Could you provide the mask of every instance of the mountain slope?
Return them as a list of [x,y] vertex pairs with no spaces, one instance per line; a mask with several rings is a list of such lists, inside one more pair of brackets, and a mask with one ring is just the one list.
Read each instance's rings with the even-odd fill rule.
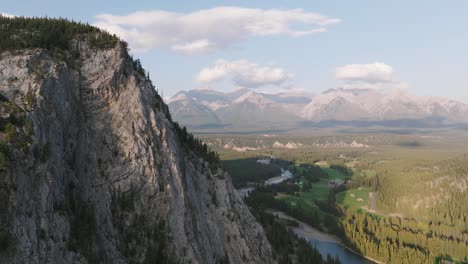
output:
[[232,129],[246,129],[259,130],[282,129],[293,128],[301,119],[286,111],[282,106],[260,94],[252,92],[247,92],[234,101],[233,103],[226,107],[222,107],[216,110],[216,113],[220,119],[224,124]]
[[370,117],[370,116],[367,112],[360,108],[360,106],[342,97],[338,96],[329,99],[331,100],[324,103],[318,100],[314,100],[303,109],[303,113],[301,115],[308,120],[322,121],[323,120],[336,120],[341,121],[345,120],[366,119]]
[[[96,35],[76,35],[67,49],[38,49],[33,47],[1,53],[0,62],[0,132],[0,196],[3,202],[0,206],[0,263],[214,263],[228,260],[234,263],[272,263],[271,251],[263,230],[255,220],[232,185],[229,176],[215,164],[208,162],[195,151],[184,147],[166,106],[137,61],[131,59],[124,43],[117,42],[109,48],[99,48],[89,43]],[[41,24],[46,25],[49,20],[27,19],[23,26]],[[1,17],[0,23],[15,23]],[[30,28],[17,28],[24,32]]]
[[230,103],[231,103],[238,98],[249,91],[248,89],[240,89],[232,92],[224,93],[217,91],[208,89],[200,90],[194,89],[196,90],[191,90],[187,91],[187,95],[192,98],[202,103],[203,104],[208,106],[214,110],[220,106],[225,106]]
[[176,120],[186,126],[195,128],[212,127],[220,126],[221,122],[215,113],[209,108],[195,100],[189,97],[186,92],[180,92],[172,98],[168,103],[171,114],[174,118]]

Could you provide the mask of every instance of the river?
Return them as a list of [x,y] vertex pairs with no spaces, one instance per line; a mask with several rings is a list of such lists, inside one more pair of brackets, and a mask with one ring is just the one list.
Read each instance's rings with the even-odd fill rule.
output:
[[[344,246],[339,238],[330,234],[323,232],[285,214],[282,212],[276,211],[272,213],[281,218],[293,220],[299,223],[299,227],[293,227],[292,229],[298,236],[307,240],[311,245],[315,246],[325,259],[327,255],[338,256],[342,264],[369,264],[380,263],[377,261],[373,261],[351,250]],[[266,180],[265,185],[275,184],[283,181],[291,177],[289,171],[282,170],[282,175]],[[248,187],[238,190],[238,191],[243,198],[247,197],[256,188]],[[288,172],[288,175],[283,175],[284,172]]]
[[285,219],[294,220],[300,224],[296,227],[292,227],[292,229],[298,236],[303,238],[307,240],[311,245],[315,246],[325,259],[328,254],[332,256],[338,256],[342,264],[369,264],[380,263],[376,261],[372,261],[345,247],[341,242],[339,238],[324,232],[318,230],[281,212],[275,211],[274,214],[279,217]]
[[375,263],[357,254],[342,246],[340,243],[323,241],[312,239],[308,239],[309,243],[314,246],[320,252],[323,257],[326,257],[328,254],[332,256],[338,256],[338,257],[342,264],[372,264]]

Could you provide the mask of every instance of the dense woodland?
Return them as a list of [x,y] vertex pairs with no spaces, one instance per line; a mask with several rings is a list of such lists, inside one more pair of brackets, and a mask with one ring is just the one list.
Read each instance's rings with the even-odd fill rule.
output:
[[347,240],[354,246],[366,254],[370,255],[389,263],[426,263],[431,262],[435,259],[452,259],[456,261],[468,261],[468,224],[467,220],[468,212],[468,159],[466,154],[458,157],[440,162],[418,162],[417,166],[411,161],[398,162],[399,166],[395,166],[395,163],[379,164],[378,169],[379,178],[377,206],[385,216],[378,214],[369,214],[362,210],[347,212],[346,217],[342,222]]
[[468,246],[466,242],[467,234],[458,233],[449,227],[441,228],[437,225],[433,227],[424,224],[410,219],[395,217],[384,217],[360,211],[348,212],[346,218],[343,219],[343,227],[345,234],[346,241],[362,253],[388,263],[432,263],[435,259],[440,258],[453,259],[457,261],[467,260]]
[[29,18],[19,17],[11,18],[0,16],[0,53],[9,50],[17,50],[29,48],[42,48],[51,50],[56,49],[66,50],[70,48],[71,41],[76,40],[88,40],[92,48],[107,48],[114,47],[119,39],[114,35],[109,34],[91,25],[62,19],[34,18]]
[[262,183],[266,180],[273,177],[281,175],[281,164],[277,163],[273,160],[269,166],[264,165],[257,162],[257,159],[263,157],[256,157],[254,158],[241,159],[231,160],[225,160],[221,162],[222,167],[231,175],[232,181],[235,187],[239,189],[250,185],[254,185],[258,183]]
[[[378,146],[367,149],[360,149],[304,147],[292,150],[270,148],[242,153],[219,149],[222,158],[232,162],[257,156],[262,153],[293,162],[295,166],[289,168],[295,176],[301,179],[300,187],[295,179],[272,187],[258,188],[245,200],[256,208],[271,209],[282,211],[310,225],[335,234],[340,237],[350,246],[363,254],[386,263],[468,263],[468,159],[465,148],[455,139],[449,138],[445,141],[437,140],[423,140],[419,137],[390,135],[386,140],[384,135],[372,137],[373,141]],[[318,212],[306,204],[300,203],[303,192],[310,188],[311,193],[317,192],[320,184],[317,179],[327,178],[328,169],[323,170],[313,164],[327,165],[345,176],[346,184],[331,191],[327,199],[315,200],[315,206],[321,208]],[[374,199],[364,208],[347,208],[336,199],[341,193],[364,188],[374,193]],[[264,145],[277,141],[284,143],[291,139],[233,136],[235,144],[244,147]],[[331,141],[330,137],[315,139],[299,139],[300,143]],[[338,135],[334,140],[343,141],[350,138],[341,139]],[[293,200],[298,206],[289,206]],[[217,140],[225,136],[214,136]],[[282,199],[285,195],[292,198]],[[308,168],[307,174],[302,168]]]

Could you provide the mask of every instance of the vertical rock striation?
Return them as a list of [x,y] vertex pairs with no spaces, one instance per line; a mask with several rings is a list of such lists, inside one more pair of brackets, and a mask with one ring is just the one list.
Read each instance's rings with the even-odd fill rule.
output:
[[60,52],[41,49],[31,49],[2,53],[0,59],[0,82],[2,130],[2,140],[0,162],[4,160],[5,167],[0,169],[0,263],[144,263],[272,263],[271,249],[263,231],[233,187],[228,175],[216,166],[207,162],[181,145],[167,107],[142,70],[128,54],[125,44],[121,43],[110,49],[93,49],[84,41],[75,41],[72,52]]

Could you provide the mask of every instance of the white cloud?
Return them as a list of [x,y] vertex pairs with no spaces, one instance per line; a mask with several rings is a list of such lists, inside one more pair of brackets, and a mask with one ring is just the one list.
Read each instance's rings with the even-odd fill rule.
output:
[[0,11],[0,15],[8,18],[13,18],[17,16],[11,14],[5,13],[1,13]]
[[201,70],[197,76],[196,80],[201,83],[209,84],[223,80],[229,77],[237,86],[249,88],[255,88],[269,85],[278,86],[283,84],[292,79],[293,75],[288,73],[282,68],[278,67],[262,66],[258,65],[247,60],[237,60],[235,61],[219,60],[215,62],[214,67],[208,67]]
[[[160,10],[136,12],[121,16],[109,14],[101,14],[96,17],[95,25],[116,34],[126,40],[134,50],[142,52],[156,48],[167,47],[177,52],[188,53],[204,53],[228,47],[235,43],[257,36],[286,35],[296,37],[326,32],[326,27],[340,22],[339,18],[331,18],[317,13],[309,12],[299,9],[282,10],[278,9],[257,9],[237,7],[217,7],[209,9],[205,9],[189,13],[179,13]],[[298,25],[301,29],[294,29]]]
[[335,76],[337,80],[343,81],[343,84],[339,87],[346,89],[366,89],[389,90],[397,89],[398,90],[404,90],[409,88],[409,83],[399,80],[399,79],[391,66],[382,62],[374,62],[376,63],[362,64],[351,64],[339,67],[336,68]]
[[182,44],[173,45],[172,48],[174,51],[187,54],[204,53],[210,52],[216,48],[216,45],[208,40],[204,39],[202,40],[198,40],[193,42]]
[[343,66],[336,69],[336,79],[341,80],[352,82],[377,83],[384,83],[395,82],[396,78],[394,75],[393,68],[389,65],[379,62],[369,64],[352,64]]
[[341,88],[346,89],[365,89],[386,90],[391,90],[395,89],[400,90],[405,90],[409,88],[409,84],[406,82],[400,82],[402,81],[394,82],[384,82],[372,83],[366,82],[359,81],[355,82],[347,82],[340,86]]

